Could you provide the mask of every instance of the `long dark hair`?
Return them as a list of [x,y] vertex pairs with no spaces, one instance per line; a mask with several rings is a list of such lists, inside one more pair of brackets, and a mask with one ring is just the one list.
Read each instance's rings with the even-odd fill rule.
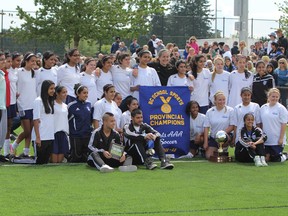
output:
[[104,98],[105,96],[105,91],[106,93],[110,90],[108,89],[115,88],[115,86],[111,84],[106,84],[105,86],[104,84],[103,90],[103,94],[101,98]]
[[55,83],[53,81],[49,80],[44,80],[41,87],[41,97],[44,107],[45,113],[48,114],[54,114],[54,96],[52,96],[48,95],[48,89],[49,89],[51,85],[55,85]]
[[204,55],[200,54],[199,54],[195,56],[192,60],[190,64],[191,68],[192,74],[195,78],[196,80],[197,76],[197,63],[201,60],[199,59],[203,58],[205,59]]
[[112,56],[106,55],[104,55],[102,59],[98,61],[96,67],[100,67],[98,68],[102,69],[105,63],[106,62],[110,59],[112,59]]
[[[23,67],[27,66],[26,65],[26,62],[30,60],[32,57],[36,57],[37,56],[33,53],[31,52],[29,52],[25,54],[22,61],[20,66]],[[35,74],[35,72],[32,68],[31,70],[31,77],[34,78]]]
[[87,91],[88,89],[86,86],[82,85],[79,83],[78,83],[74,85],[74,92],[77,98],[78,98],[78,94],[80,94],[86,87]]
[[47,51],[43,53],[42,64],[43,68],[45,68],[45,60],[48,60],[50,57],[56,55],[54,53],[50,51]]

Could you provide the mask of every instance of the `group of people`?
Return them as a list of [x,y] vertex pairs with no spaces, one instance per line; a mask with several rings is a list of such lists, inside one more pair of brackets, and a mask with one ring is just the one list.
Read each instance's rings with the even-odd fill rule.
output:
[[[181,57],[177,46],[173,44],[157,51],[157,59],[149,50],[150,39],[147,45],[138,48],[132,56],[126,52],[119,52],[115,55],[101,55],[98,59],[89,57],[81,62],[79,49],[71,49],[66,54],[62,65],[56,65],[57,57],[52,51],[43,53],[41,68],[37,68],[37,56],[29,51],[23,56],[18,53],[0,53],[0,88],[1,100],[0,104],[1,116],[0,146],[3,150],[3,160],[17,154],[19,144],[24,140],[25,145],[21,158],[29,157],[31,139],[34,149],[36,162],[42,164],[50,162],[60,163],[66,160],[70,162],[85,162],[103,172],[113,171],[118,165],[122,171],[134,171],[138,168],[133,165],[144,164],[150,171],[158,166],[151,160],[155,152],[161,162],[160,168],[170,169],[174,167],[166,157],[165,152],[160,140],[160,134],[143,121],[143,115],[139,107],[139,86],[186,86],[191,93],[190,101],[187,105],[187,111],[190,115],[190,151],[187,157],[193,157],[202,150],[208,159],[218,147],[214,135],[220,130],[224,130],[229,138],[225,145],[235,146],[235,160],[246,162],[254,161],[257,166],[267,165],[266,161],[286,161],[286,154],[282,152],[286,141],[285,131],[287,120],[287,109],[277,101],[281,98],[282,103],[286,103],[286,94],[275,88],[275,83],[286,83],[287,60],[284,56],[274,63],[257,59],[254,72],[249,71],[247,55],[237,54],[234,60],[217,51],[212,59],[196,48],[197,54],[189,57]],[[20,117],[23,130],[11,145],[9,139],[13,120],[16,116]],[[191,47],[195,46],[196,38],[191,36]],[[114,154],[113,147],[121,151],[118,156]]]

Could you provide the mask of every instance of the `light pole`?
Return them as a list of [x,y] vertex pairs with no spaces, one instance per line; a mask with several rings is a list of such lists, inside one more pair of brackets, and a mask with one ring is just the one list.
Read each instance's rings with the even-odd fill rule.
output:
[[217,38],[217,0],[215,0],[215,38]]

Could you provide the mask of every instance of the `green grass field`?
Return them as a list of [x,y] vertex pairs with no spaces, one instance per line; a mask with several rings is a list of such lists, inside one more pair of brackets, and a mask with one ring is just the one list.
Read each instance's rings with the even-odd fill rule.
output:
[[129,173],[122,173],[117,170],[113,173],[100,173],[84,164],[38,165],[22,165],[0,164],[0,178],[2,183],[0,189],[0,197],[1,215],[57,215],[61,216],[68,215],[153,215],[175,215],[220,216],[225,215],[229,216],[248,215],[285,215],[288,211],[287,196],[288,192],[287,181],[288,161],[284,163],[269,163],[269,167],[256,167],[252,164],[229,163],[223,164],[212,163],[201,159],[191,159],[193,160],[173,161],[175,170],[162,170],[158,169],[150,171],[139,165],[137,172]]

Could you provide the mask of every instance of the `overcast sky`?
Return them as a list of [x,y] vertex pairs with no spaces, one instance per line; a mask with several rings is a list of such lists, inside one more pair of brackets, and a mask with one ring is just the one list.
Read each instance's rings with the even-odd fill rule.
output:
[[[281,15],[275,2],[278,3],[282,2],[282,0],[249,0],[249,18],[258,19],[278,20]],[[25,10],[30,11],[34,11],[38,9],[34,5],[34,0],[6,0],[5,4],[1,4],[0,9],[4,10],[3,21],[3,25],[4,29],[8,29],[11,25],[15,27],[17,25],[18,27],[21,22],[20,20],[16,15],[16,13],[10,12],[5,12],[6,11],[16,11],[17,4]],[[217,17],[234,18],[238,18],[234,16],[234,0],[213,0],[209,0],[211,5],[211,9],[214,16],[215,16],[215,5],[217,1]],[[253,37],[267,36],[271,32],[278,28],[278,23],[274,21],[254,21],[253,26]],[[226,19],[225,26],[225,37],[230,37],[233,33],[235,35],[234,24],[237,20],[232,20]],[[223,31],[223,20],[218,19],[217,26],[219,30]],[[251,22],[249,22],[249,36],[251,36]],[[212,24],[212,28],[215,29],[215,23],[213,20]]]

